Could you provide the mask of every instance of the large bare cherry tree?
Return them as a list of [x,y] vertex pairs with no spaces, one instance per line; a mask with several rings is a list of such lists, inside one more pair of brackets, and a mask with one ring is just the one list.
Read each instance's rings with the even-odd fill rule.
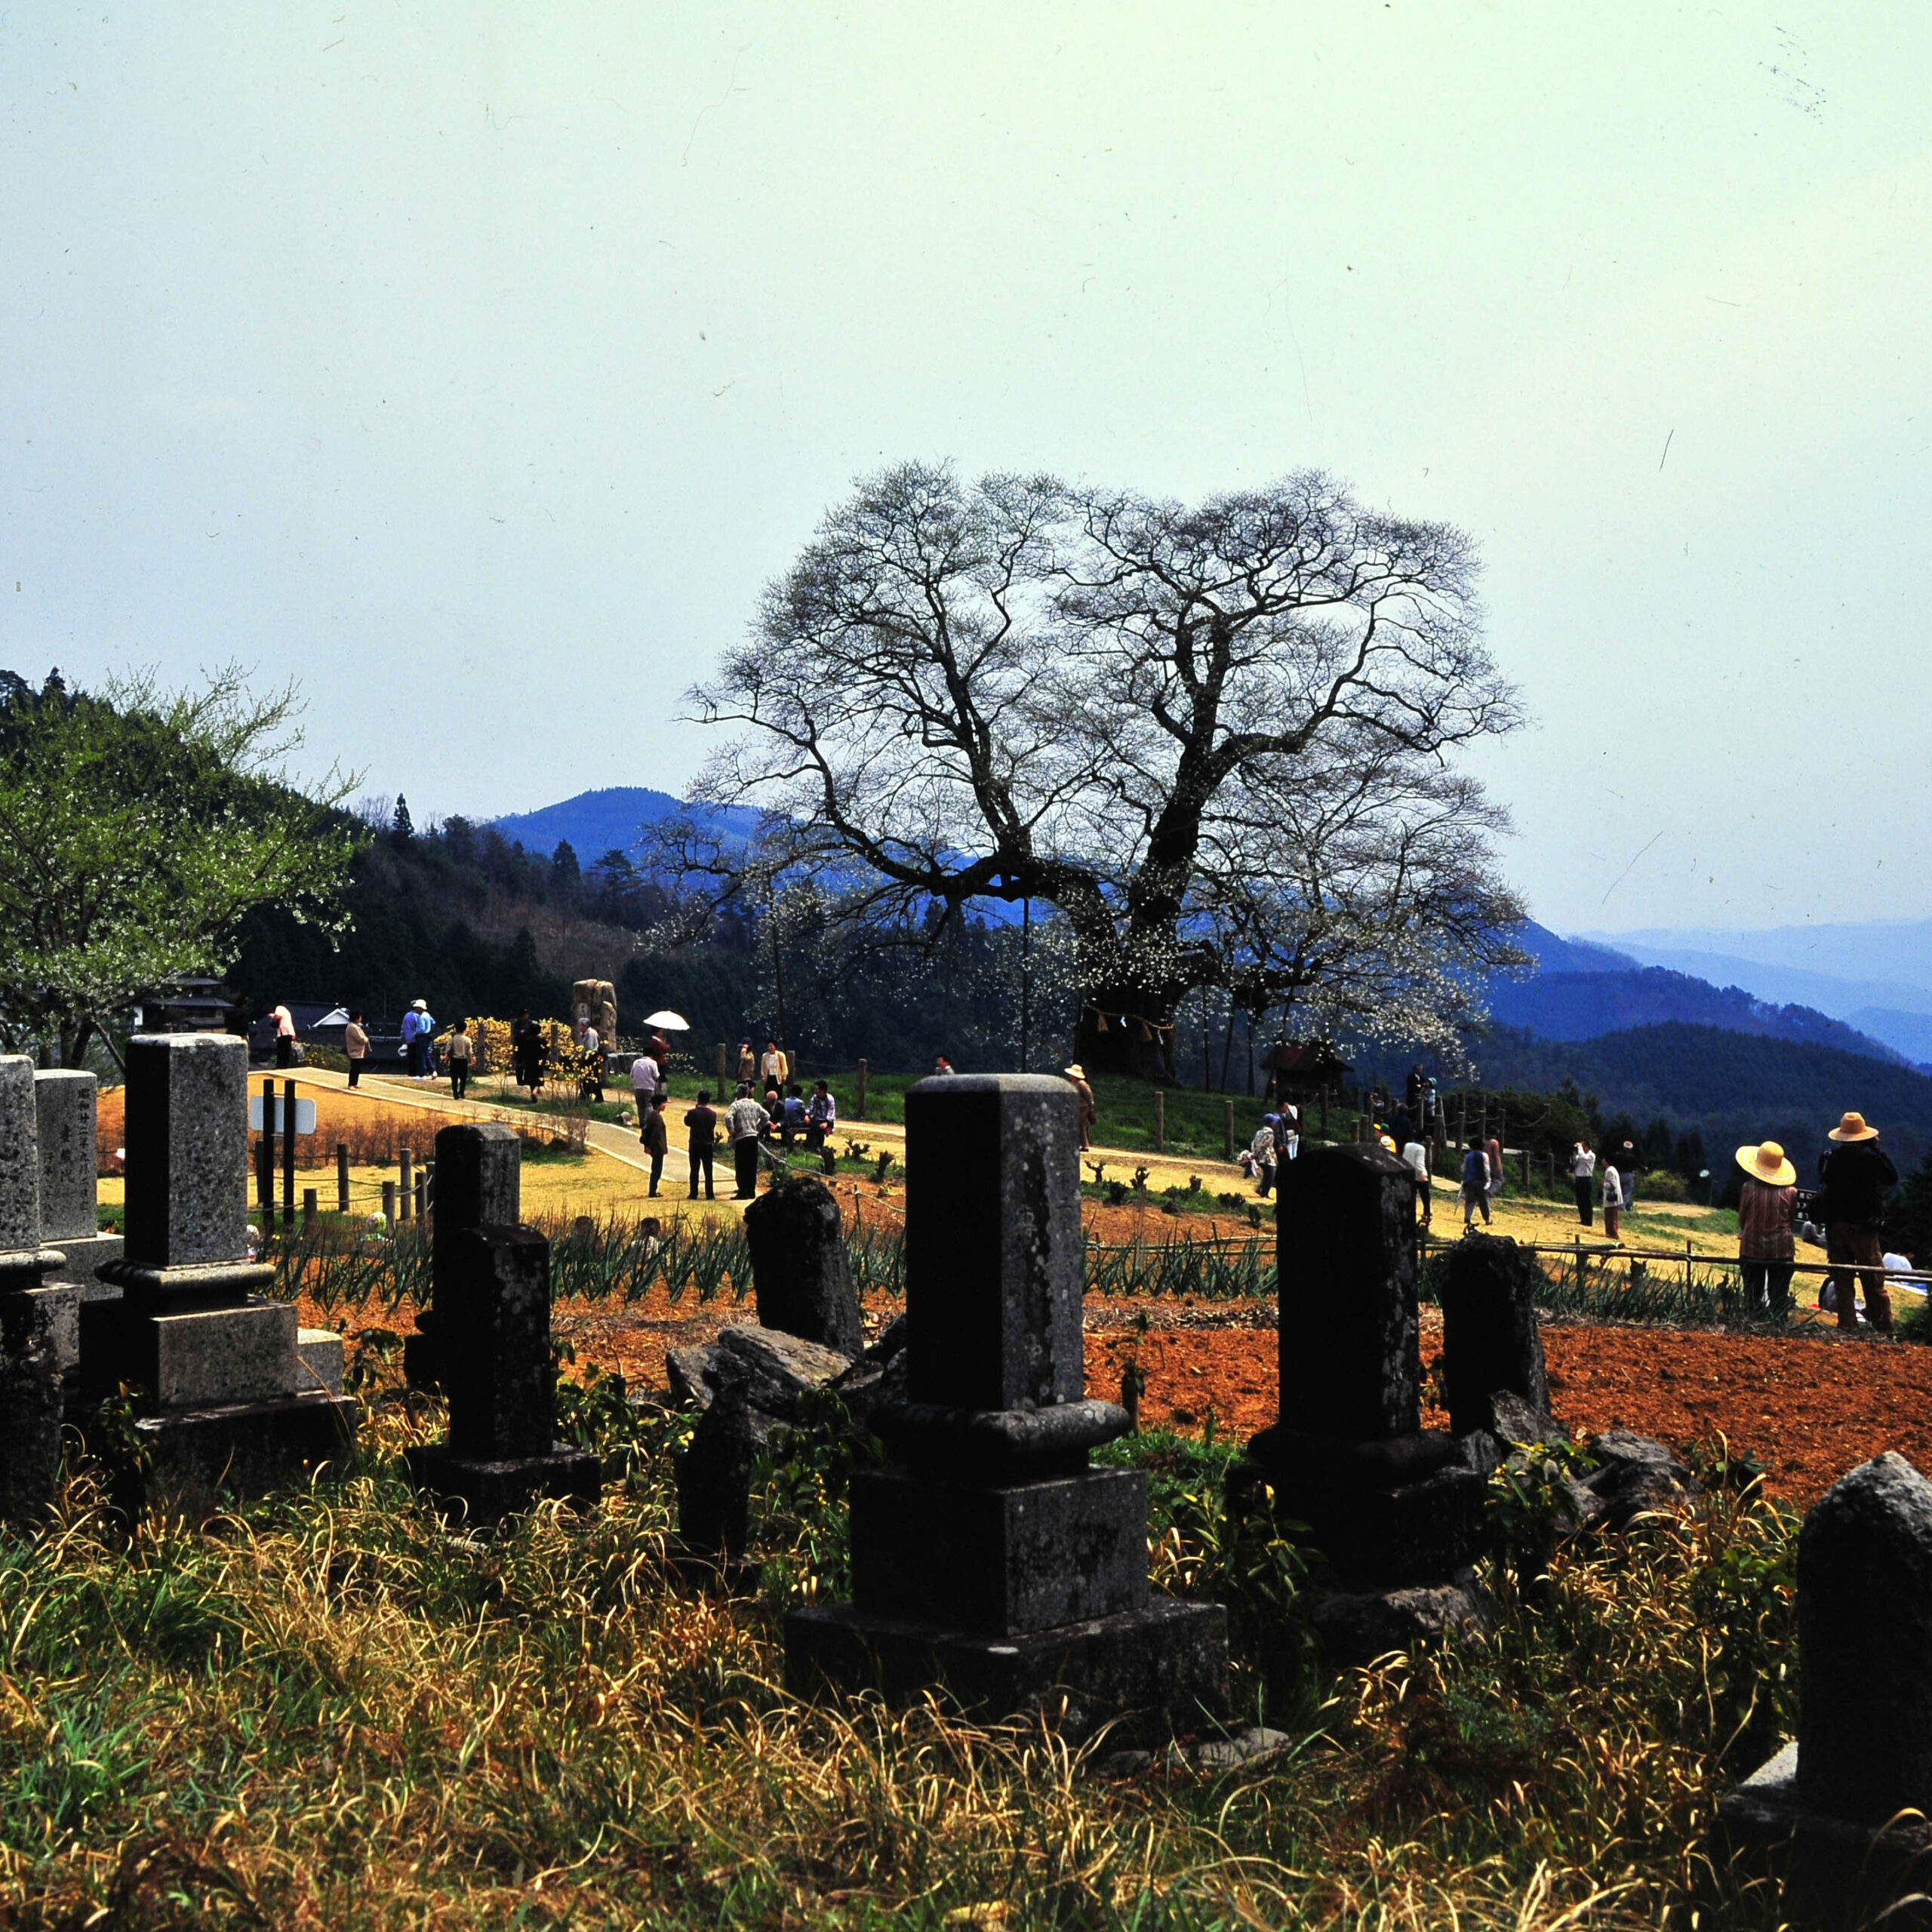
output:
[[1196,987],[1218,986],[1257,1013],[1300,995],[1317,1026],[1396,1019],[1407,1038],[1438,1038],[1475,1015],[1470,989],[1484,969],[1519,959],[1503,935],[1523,913],[1497,877],[1492,845],[1503,817],[1449,761],[1458,747],[1517,724],[1516,699],[1484,645],[1472,543],[1455,528],[1376,512],[1315,471],[1189,506],[1043,478],[995,475],[965,485],[949,469],[907,463],[863,481],[766,594],[750,635],[691,695],[700,717],[731,732],[693,790],[694,805],[757,805],[762,831],[748,854],[676,828],[675,857],[714,900],[779,878],[817,881],[835,923],[857,934],[922,940],[976,900],[1051,906],[1072,928],[1081,988],[1078,1045],[1088,1065],[1172,1077],[1172,1026],[1179,1000]]

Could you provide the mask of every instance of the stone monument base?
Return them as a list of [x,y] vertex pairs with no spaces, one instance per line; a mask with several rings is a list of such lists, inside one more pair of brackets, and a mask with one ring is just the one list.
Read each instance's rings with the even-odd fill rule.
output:
[[1227,1486],[1231,1506],[1254,1497],[1263,1484],[1272,1489],[1275,1514],[1281,1519],[1306,1525],[1314,1547],[1344,1575],[1377,1586],[1439,1583],[1468,1565],[1488,1549],[1486,1477],[1461,1460],[1461,1446],[1446,1433],[1430,1432],[1358,1445],[1277,1427],[1254,1438],[1247,1457],[1230,1470]]
[[126,1443],[100,1444],[110,1465],[125,1471],[123,1502],[198,1515],[213,1512],[225,1494],[257,1493],[283,1484],[293,1470],[344,1457],[354,1446],[360,1406],[352,1399],[317,1392],[276,1399],[136,1417],[133,1424],[133,1457]]
[[891,1702],[905,1702],[935,1684],[947,1687],[966,1706],[996,1719],[1044,1708],[1056,1712],[1059,1729],[1076,1741],[1115,1721],[1124,1740],[1192,1730],[1222,1718],[1226,1706],[1227,1615],[1223,1606],[1157,1598],[1144,1609],[1025,1635],[1004,1638],[861,1614],[850,1602],[806,1607],[786,1618],[786,1685],[796,1694],[809,1695],[823,1687],[878,1690]]
[[101,1234],[94,1236],[61,1237],[46,1240],[44,1244],[60,1252],[64,1258],[64,1266],[49,1278],[49,1285],[72,1284],[80,1287],[84,1300],[118,1299],[122,1291],[95,1279],[95,1270],[101,1266],[122,1260],[125,1251],[125,1239],[118,1235]]
[[1784,1880],[1783,1909],[1806,1924],[1826,1927],[1866,1924],[1882,1911],[1887,1927],[1932,1927],[1932,1826],[1918,1815],[1878,1826],[1832,1817],[1807,1804],[1797,1792],[1798,1746],[1792,1741],[1719,1802],[1719,1820],[1734,1847],[1768,1861]]
[[420,1446],[405,1452],[411,1481],[446,1512],[463,1511],[473,1524],[494,1524],[543,1500],[557,1499],[581,1509],[595,1509],[601,1501],[601,1460],[596,1454],[558,1443],[548,1455],[500,1459],[469,1458],[454,1454],[446,1443]]

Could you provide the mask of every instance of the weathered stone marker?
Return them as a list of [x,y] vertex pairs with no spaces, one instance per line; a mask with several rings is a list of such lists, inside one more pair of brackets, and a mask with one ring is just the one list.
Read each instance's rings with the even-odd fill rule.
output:
[[435,1355],[449,1408],[448,1440],[407,1452],[413,1480],[445,1506],[463,1509],[474,1522],[493,1523],[546,1497],[594,1508],[601,1491],[599,1458],[556,1441],[551,1344],[549,1241],[526,1226],[469,1218],[506,1205],[515,1213],[521,1147],[512,1131],[497,1125],[446,1128],[438,1135],[436,1223],[432,1237]]
[[122,1291],[120,1299],[85,1302],[81,1310],[82,1395],[94,1402],[128,1384],[137,1392],[137,1432],[146,1452],[148,1498],[192,1508],[211,1504],[221,1487],[251,1487],[280,1478],[292,1465],[337,1456],[354,1437],[355,1406],[316,1383],[300,1350],[295,1306],[261,1296],[275,1280],[273,1266],[247,1259],[247,1045],[232,1036],[137,1035],[127,1053],[127,1177],[125,1254],[100,1266],[99,1278]]
[[1124,1412],[1083,1395],[1078,1098],[1064,1081],[1032,1075],[976,1075],[921,1081],[907,1094],[906,1402],[874,1418],[895,1462],[854,1478],[850,1506],[854,1601],[798,1611],[786,1620],[786,1678],[793,1687],[872,1685],[897,1697],[943,1680],[968,1702],[1004,1713],[1066,1700],[1063,1723],[1076,1735],[1124,1714],[1142,1724],[1186,1728],[1219,1712],[1226,1700],[1226,1619],[1220,1607],[1151,1597],[1146,1564],[1146,1478],[1137,1472],[1088,1467],[1090,1448],[1125,1432]]
[[1420,1429],[1419,1328],[1412,1171],[1377,1144],[1358,1143],[1312,1149],[1284,1166],[1278,1187],[1280,1395],[1278,1423],[1256,1437],[1231,1481],[1231,1497],[1251,1497],[1265,1480],[1283,1516],[1306,1524],[1334,1573],[1314,1593],[1315,1627],[1337,1655],[1372,1654],[1480,1614],[1468,1567],[1484,1548],[1486,1480],[1451,1432]]
[[1447,1251],[1441,1294],[1444,1321],[1443,1361],[1446,1404],[1455,1435],[1496,1429],[1494,1398],[1500,1391],[1517,1397],[1539,1419],[1549,1415],[1549,1387],[1534,1296],[1544,1280],[1534,1256],[1510,1240],[1472,1234]]
[[[1844,1476],[1810,1512],[1799,1537],[1797,1601],[1800,1700],[1798,1737],[1721,1804],[1721,1814],[1735,1837],[1783,1850],[1789,1860],[1787,1903],[1835,1923],[1838,1915],[1863,1924],[1871,1911],[1925,1884],[1932,1875],[1932,1835],[1924,1814],[1932,1814],[1932,1485],[1901,1456],[1887,1451]],[[1887,1924],[1922,1924],[1926,1907],[1892,1915]]]
[[0,1521],[28,1525],[45,1517],[57,1494],[60,1463],[63,1382],[57,1330],[72,1328],[79,1291],[72,1285],[49,1288],[41,1284],[61,1266],[63,1257],[42,1239],[39,1200],[40,1164],[32,1065],[24,1056],[0,1056]]
[[751,1259],[759,1325],[805,1338],[853,1358],[864,1348],[863,1331],[837,1199],[822,1181],[810,1175],[783,1177],[745,1209],[743,1221]]
[[78,1284],[84,1300],[99,1299],[114,1293],[95,1279],[95,1271],[102,1263],[118,1258],[125,1249],[122,1236],[100,1232],[97,1194],[97,1082],[94,1074],[74,1069],[37,1070],[33,1077],[40,1163],[42,1232],[45,1244],[62,1253],[64,1265],[53,1279]]
[[[439,1131],[436,1143],[435,1210],[432,1218],[432,1284],[447,1275],[454,1280],[457,1237],[483,1226],[509,1226],[520,1224],[521,1143],[513,1130],[500,1124],[454,1125]],[[417,1312],[414,1331],[405,1338],[405,1376],[411,1387],[433,1390],[443,1383],[445,1327],[439,1324],[432,1287],[431,1306]],[[391,1214],[390,1202],[385,1195],[385,1213]]]

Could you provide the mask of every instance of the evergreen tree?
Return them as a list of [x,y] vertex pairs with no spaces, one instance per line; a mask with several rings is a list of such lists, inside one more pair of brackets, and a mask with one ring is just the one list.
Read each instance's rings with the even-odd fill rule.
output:
[[392,837],[398,849],[408,849],[414,838],[413,820],[405,796],[398,793],[395,801],[392,825]]
[[552,856],[552,881],[555,894],[559,903],[567,903],[575,897],[580,883],[581,869],[577,854],[568,841],[559,841]]

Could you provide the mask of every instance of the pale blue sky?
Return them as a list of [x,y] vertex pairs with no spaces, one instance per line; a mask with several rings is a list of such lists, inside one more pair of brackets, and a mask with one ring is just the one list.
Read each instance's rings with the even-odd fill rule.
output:
[[1383,5],[553,7],[51,7],[1,2],[0,663],[31,674],[152,662],[176,678],[232,656],[304,681],[318,764],[338,755],[426,811],[519,810],[610,783],[680,787],[704,749],[675,704],[856,472],[914,454],[1196,494],[1317,463],[1398,509],[1458,521],[1481,542],[1494,642],[1538,720],[1481,765],[1520,825],[1508,862],[1540,918],[1558,926],[1756,925],[1932,910],[1926,721],[1932,14],[1915,7]]

